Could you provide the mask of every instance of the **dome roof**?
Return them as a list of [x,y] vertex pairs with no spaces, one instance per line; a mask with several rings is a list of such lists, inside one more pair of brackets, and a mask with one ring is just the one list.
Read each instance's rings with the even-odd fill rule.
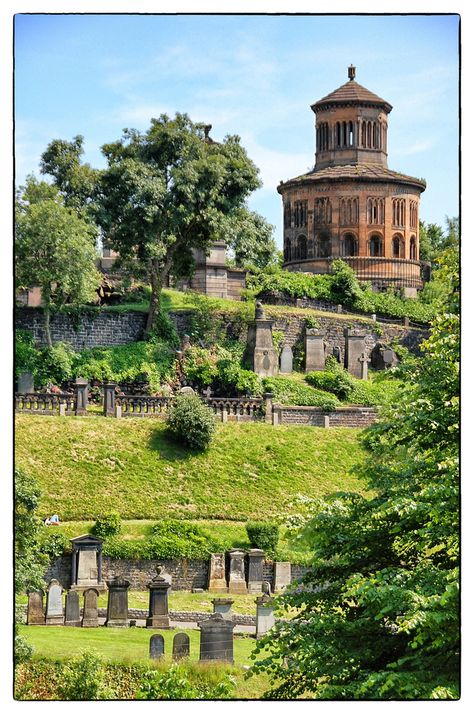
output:
[[[326,105],[348,104],[357,105],[377,105],[382,106],[387,113],[391,112],[392,106],[388,102],[367,89],[351,78],[350,80],[326,96],[311,105],[314,112]],[[353,76],[355,76],[355,67],[353,69]]]
[[326,167],[318,170],[314,170],[302,175],[281,183],[276,189],[281,193],[281,188],[300,184],[318,182],[327,180],[332,181],[357,180],[358,181],[372,181],[381,182],[386,181],[403,183],[415,186],[423,192],[426,187],[425,182],[421,179],[413,177],[393,171],[378,164],[359,163],[355,165],[343,165]]

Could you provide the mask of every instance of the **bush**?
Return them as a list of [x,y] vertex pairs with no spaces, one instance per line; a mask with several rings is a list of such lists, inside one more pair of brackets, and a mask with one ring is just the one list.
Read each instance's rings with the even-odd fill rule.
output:
[[356,381],[333,357],[329,357],[326,362],[326,369],[322,372],[317,371],[308,373],[305,377],[306,382],[316,388],[328,391],[334,394],[341,400],[346,400],[352,394]]
[[73,368],[77,354],[68,343],[58,342],[50,348],[44,348],[39,351],[37,360],[36,379],[38,386],[45,386],[50,382],[59,385],[72,378],[74,372]]
[[27,641],[25,637],[15,632],[14,643],[14,661],[15,665],[21,664],[23,662],[30,660],[33,655],[35,651],[33,646]]
[[72,659],[63,669],[63,682],[61,688],[61,693],[64,700],[98,700],[109,699],[110,693],[105,684],[105,671],[101,657],[95,651],[85,651],[78,657]]
[[35,347],[34,339],[32,333],[27,330],[15,330],[15,377],[18,378],[21,372],[28,371],[35,374],[37,367],[37,362],[38,352]]
[[266,554],[272,555],[275,553],[278,542],[279,534],[279,528],[278,524],[271,522],[248,521],[246,524],[246,529],[249,540],[252,546],[264,550]]
[[59,532],[53,528],[45,528],[42,536],[40,548],[42,553],[46,554],[51,560],[53,560],[59,557],[70,548],[70,540],[61,532]]
[[111,512],[98,518],[91,530],[94,535],[101,538],[106,538],[118,534],[121,530],[121,520],[119,512]]
[[152,526],[150,538],[134,541],[112,536],[105,541],[103,551],[106,556],[115,558],[128,559],[142,559],[146,560],[184,558],[208,559],[210,553],[220,551],[220,544],[205,530],[196,524],[174,519],[163,519]]
[[230,699],[235,688],[235,679],[230,675],[217,672],[217,681],[213,681],[213,672],[201,667],[198,676],[192,676],[192,672],[183,665],[173,664],[165,671],[151,670],[145,673],[141,681],[140,686],[136,694],[136,700],[211,700]]
[[304,406],[313,406],[320,407],[326,411],[331,411],[341,404],[336,396],[301,383],[289,377],[270,377],[264,378],[263,383],[265,391],[272,393],[274,401],[287,405]]
[[261,379],[252,371],[243,368],[239,365],[241,349],[232,344],[232,350],[217,345],[210,350],[199,347],[193,346],[186,351],[183,369],[187,381],[197,389],[202,389],[211,385],[214,393],[228,396],[255,395],[262,394]]
[[175,439],[181,443],[193,449],[200,450],[205,450],[209,445],[216,428],[216,424],[214,415],[210,409],[203,404],[200,398],[196,395],[188,395],[183,394],[177,396],[168,414],[167,419],[168,433]]

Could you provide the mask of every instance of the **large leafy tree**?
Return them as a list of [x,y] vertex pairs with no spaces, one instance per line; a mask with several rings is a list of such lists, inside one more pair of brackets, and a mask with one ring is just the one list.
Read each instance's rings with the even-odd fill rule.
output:
[[421,360],[411,373],[405,373],[406,384],[397,401],[378,423],[365,432],[364,440],[369,455],[359,474],[366,478],[369,495],[338,493],[315,504],[312,515],[301,535],[314,548],[314,564],[302,583],[282,598],[283,608],[300,607],[299,614],[286,622],[282,621],[258,643],[255,670],[270,673],[273,685],[268,695],[276,698],[311,697],[325,699],[387,699],[454,698],[458,696],[459,654],[458,583],[459,532],[458,515],[458,382],[459,346],[458,287],[455,250],[451,249],[439,260],[452,290],[434,323]]
[[445,229],[438,224],[431,223],[419,222],[420,259],[428,261],[436,261],[438,256],[448,248],[459,246],[459,218],[446,216],[445,219]]
[[50,323],[52,310],[61,308],[65,304],[79,304],[92,300],[101,281],[101,277],[96,268],[97,252],[95,246],[96,230],[91,223],[80,217],[75,210],[64,205],[63,199],[55,188],[30,176],[18,195],[16,204],[15,253],[16,280],[18,289],[36,286],[41,288],[44,316],[45,335],[48,346],[52,346]]
[[161,289],[174,264],[189,264],[193,248],[207,249],[212,240],[225,238],[226,228],[233,217],[238,218],[248,196],[259,186],[258,169],[248,157],[237,136],[228,136],[220,143],[210,140],[207,126],[193,123],[186,114],[178,114],[172,119],[165,115],[151,121],[151,125],[146,133],[126,129],[121,139],[102,148],[109,166],[101,173],[99,221],[110,245],[119,252],[123,261],[133,260],[136,271],[139,267],[147,273],[151,287],[150,304],[146,332],[150,331],[160,304]]
[[231,253],[233,262],[237,267],[256,270],[278,265],[278,254],[275,241],[273,237],[274,227],[270,224],[258,213],[243,207],[233,213],[229,220],[225,235],[226,244]]

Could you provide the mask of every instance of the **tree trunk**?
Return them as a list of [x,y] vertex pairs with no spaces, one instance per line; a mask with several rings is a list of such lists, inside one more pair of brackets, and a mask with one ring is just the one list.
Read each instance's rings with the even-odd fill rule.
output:
[[154,259],[151,264],[150,277],[151,293],[149,307],[145,329],[145,337],[148,337],[153,327],[156,314],[159,312],[160,308],[162,283],[160,271],[158,269],[157,263]]
[[44,323],[45,335],[48,348],[52,348],[52,342],[50,328],[50,310],[49,303],[46,303],[44,309]]

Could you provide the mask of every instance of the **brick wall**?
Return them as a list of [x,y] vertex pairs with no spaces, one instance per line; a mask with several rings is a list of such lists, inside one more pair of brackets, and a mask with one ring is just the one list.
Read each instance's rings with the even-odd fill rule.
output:
[[329,427],[348,427],[363,428],[373,423],[377,417],[377,409],[370,407],[343,407],[327,413],[318,407],[291,406],[274,405],[274,413],[276,412],[278,416],[278,423],[282,424],[299,425],[324,426],[324,417],[329,416]]

